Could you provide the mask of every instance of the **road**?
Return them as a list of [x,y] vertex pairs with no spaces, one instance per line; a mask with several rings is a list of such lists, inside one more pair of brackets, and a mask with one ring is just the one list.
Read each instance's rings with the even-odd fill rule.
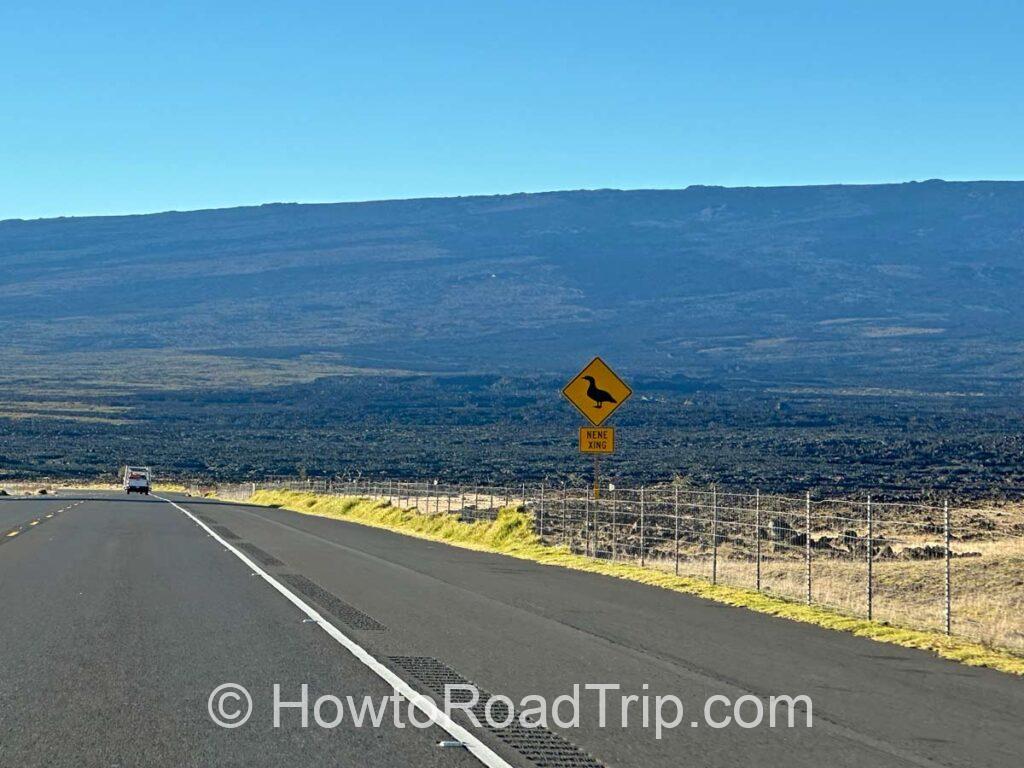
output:
[[[926,654],[774,618],[647,586],[433,543],[362,526],[274,509],[175,496],[169,500],[65,491],[56,497],[0,498],[0,534],[17,529],[0,547],[0,766],[465,766],[804,766],[1017,766],[1024,751],[1024,680],[988,670],[967,668]],[[530,694],[550,702],[584,684],[612,684],[605,728],[599,725],[598,691],[581,689],[578,723],[541,729],[473,727],[462,713],[429,728],[398,727],[390,713],[380,727],[355,727],[348,712],[337,727],[302,726],[299,708],[280,709],[280,727],[274,727],[273,685],[283,701],[298,701],[306,683],[309,705],[323,695],[381,700],[398,683],[408,695],[439,695],[443,681],[472,682],[487,695],[506,694],[517,704]],[[796,713],[797,726],[712,727],[734,710],[717,702],[704,718],[705,701],[716,694],[729,700],[802,694],[813,701],[813,727],[807,729],[803,710]],[[209,694],[224,682],[244,686],[254,703],[249,721],[230,729],[214,725],[208,709]],[[678,696],[685,706],[680,726],[656,736],[654,696]],[[630,708],[629,727],[621,727],[621,696],[649,696],[649,728],[641,723],[642,698]],[[749,699],[740,711],[749,723],[758,706]],[[470,748],[439,746],[460,740]]]

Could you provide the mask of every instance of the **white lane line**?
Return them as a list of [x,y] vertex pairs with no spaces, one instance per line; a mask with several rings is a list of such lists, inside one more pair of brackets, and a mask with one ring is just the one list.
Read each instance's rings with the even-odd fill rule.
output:
[[171,500],[154,494],[155,497],[170,504],[185,514],[219,543],[231,552],[322,628],[325,632],[352,654],[357,659],[426,715],[438,726],[464,745],[471,754],[489,768],[513,768],[513,766],[490,749],[471,732],[453,720],[429,698],[420,693],[404,680],[384,665],[354,640],[346,635],[309,605],[220,536],[184,507]]

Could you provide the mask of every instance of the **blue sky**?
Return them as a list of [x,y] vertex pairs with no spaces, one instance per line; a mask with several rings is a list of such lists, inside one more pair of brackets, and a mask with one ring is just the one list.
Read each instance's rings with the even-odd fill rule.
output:
[[759,185],[884,182],[923,179],[1024,179],[1024,3],[1016,2],[642,2],[343,2],[28,2],[14,0],[0,7],[0,218],[178,210],[284,201],[334,201],[585,188],[676,188],[692,184]]

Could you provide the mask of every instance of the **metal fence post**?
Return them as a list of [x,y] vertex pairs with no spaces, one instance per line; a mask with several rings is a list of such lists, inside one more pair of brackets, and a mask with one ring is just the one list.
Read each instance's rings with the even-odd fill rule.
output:
[[640,563],[642,567],[645,565],[645,488],[642,486],[640,490]]
[[588,493],[585,502],[585,511],[584,524],[582,530],[585,547],[585,554],[590,557],[591,553],[590,517],[591,506],[590,508],[590,497]]
[[680,527],[679,508],[679,488],[678,484],[674,484],[674,500],[673,504],[674,522],[674,572],[677,577],[679,573],[679,531]]
[[568,529],[566,515],[567,517],[567,489],[563,484],[562,491],[562,502],[561,506],[562,528],[562,532],[563,544],[569,545]]
[[612,529],[612,559],[614,562],[617,558],[618,531],[617,518],[617,489],[611,490],[612,498],[611,500],[612,504],[611,523]]
[[712,490],[713,497],[712,522],[712,584],[717,584],[718,537],[718,518],[717,495],[717,485]]
[[762,565],[761,522],[761,517],[759,489],[755,489],[755,530],[756,552],[756,590],[760,593],[762,586],[762,573],[761,569]]
[[810,494],[808,490],[805,497],[805,559],[806,581],[806,603],[811,605],[812,597],[811,570],[811,534],[810,511]]
[[951,525],[948,498],[944,502],[944,528],[945,550],[945,587],[944,591],[945,605],[944,617],[945,619],[945,634],[951,635],[951,531]]
[[869,495],[867,499],[867,585],[867,617],[869,621],[873,619],[873,551],[874,543],[873,514],[871,496]]
[[600,502],[598,498],[595,498],[593,503],[592,520],[592,537],[593,541],[592,548],[593,555],[596,559],[598,556],[599,530],[599,518]]
[[543,481],[540,486],[539,509],[539,535],[543,544],[544,528],[545,500],[545,486]]

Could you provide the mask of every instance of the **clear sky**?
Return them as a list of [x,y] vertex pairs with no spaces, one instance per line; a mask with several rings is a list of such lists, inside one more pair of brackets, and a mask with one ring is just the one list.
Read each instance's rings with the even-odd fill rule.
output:
[[991,1],[705,2],[475,0],[416,2],[153,2],[11,1],[0,4],[0,219],[235,206],[274,201],[334,201],[585,188],[675,188],[694,184],[761,185],[1024,177],[1024,3]]

